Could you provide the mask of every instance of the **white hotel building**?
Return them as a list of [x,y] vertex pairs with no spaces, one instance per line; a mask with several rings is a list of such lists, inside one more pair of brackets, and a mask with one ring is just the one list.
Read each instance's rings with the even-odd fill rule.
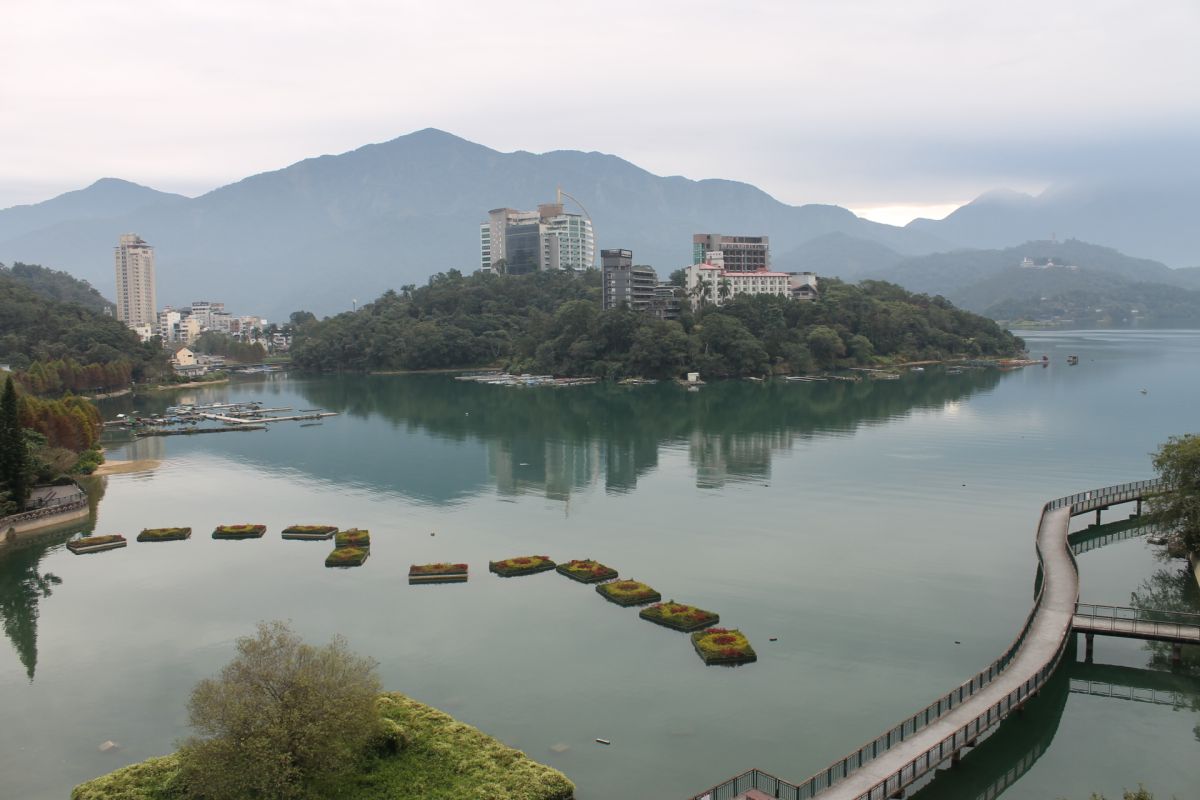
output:
[[814,300],[817,295],[817,276],[810,272],[787,273],[764,270],[752,271],[726,271],[717,253],[711,253],[708,262],[686,266],[686,282],[687,296],[694,309],[706,304],[720,306],[733,297],[743,294],[759,295],[764,294],[781,296],[797,300]]

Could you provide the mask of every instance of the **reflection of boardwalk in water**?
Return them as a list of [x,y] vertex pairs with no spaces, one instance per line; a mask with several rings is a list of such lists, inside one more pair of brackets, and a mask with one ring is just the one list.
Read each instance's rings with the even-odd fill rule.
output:
[[955,770],[939,770],[926,787],[919,789],[921,800],[993,800],[1022,778],[1047,751],[1057,733],[1071,694],[1124,701],[1140,702],[1187,710],[1200,710],[1200,679],[1162,671],[1082,662],[1069,649],[1062,667],[1039,696],[1029,703],[1021,716],[1007,723],[980,744],[979,748]]

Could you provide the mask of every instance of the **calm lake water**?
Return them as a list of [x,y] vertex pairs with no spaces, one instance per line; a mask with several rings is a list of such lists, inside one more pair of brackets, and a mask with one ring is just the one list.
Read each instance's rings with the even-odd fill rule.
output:
[[[76,558],[62,546],[72,529],[0,558],[0,612],[8,642],[0,642],[0,798],[63,800],[78,781],[171,749],[187,733],[185,700],[195,682],[216,672],[258,620],[287,619],[311,642],[344,633],[355,650],[378,659],[384,685],[439,707],[563,771],[579,785],[578,798],[683,799],[752,766],[798,782],[975,673],[1008,646],[1030,607],[1034,573],[1033,532],[1044,500],[1080,490],[1152,476],[1150,453],[1170,434],[1199,430],[1200,333],[1158,331],[1024,334],[1035,358],[1048,353],[1051,366],[949,375],[934,369],[898,380],[855,384],[717,383],[692,394],[676,386],[517,389],[464,384],[443,376],[277,377],[109,402],[104,412],[155,411],[177,402],[249,401],[341,412],[317,427],[283,422],[265,432],[143,440],[110,447],[110,458],[161,459],[156,470],[98,480],[94,531],[134,536],[143,527],[191,525],[194,538]],[[1144,783],[1160,797],[1195,798],[1200,712],[1200,660],[1193,651],[1173,675],[1159,650],[1131,641],[1096,639],[1096,665],[1068,665],[1056,690],[925,791],[922,797],[973,797],[1007,776],[1018,777],[1006,798],[1082,798]],[[739,668],[705,668],[684,635],[655,626],[555,573],[505,580],[487,573],[487,560],[528,554],[598,559],[678,600],[710,609],[748,634],[761,660]],[[1083,601],[1129,604],[1131,593],[1153,589],[1185,607],[1200,609],[1178,563],[1160,562],[1142,538],[1080,556]],[[325,570],[327,543],[281,542],[280,528],[299,521],[371,529],[373,555],[359,570]],[[1078,676],[1174,691],[1175,706],[1069,693],[1069,678]],[[408,565],[438,560],[469,561],[468,584],[409,587]],[[231,521],[267,524],[261,541],[212,541],[211,528]],[[98,752],[105,739],[121,743],[115,752]]]

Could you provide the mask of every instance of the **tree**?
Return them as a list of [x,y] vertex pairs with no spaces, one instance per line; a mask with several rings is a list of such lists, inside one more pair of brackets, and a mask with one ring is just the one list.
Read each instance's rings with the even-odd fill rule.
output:
[[806,336],[805,343],[814,358],[825,368],[833,368],[837,359],[845,354],[845,346],[841,338],[834,329],[822,325],[812,328]]
[[0,486],[7,494],[10,501],[16,505],[18,509],[23,509],[30,495],[29,464],[29,455],[24,430],[21,422],[17,395],[13,379],[10,374],[6,380],[2,396],[0,396]]
[[1173,531],[1175,542],[1188,552],[1200,552],[1200,435],[1173,436],[1157,450],[1152,461],[1164,485],[1164,491],[1150,499],[1150,509],[1155,522]]
[[257,635],[237,640],[237,655],[216,678],[201,681],[194,690],[188,705],[191,725],[201,734],[184,742],[180,752],[182,783],[189,795],[207,800],[247,800],[254,798],[293,799],[322,797],[321,786],[359,765],[380,725],[376,702],[380,690],[375,661],[352,654],[340,636],[322,648],[305,644],[284,622],[259,623]]

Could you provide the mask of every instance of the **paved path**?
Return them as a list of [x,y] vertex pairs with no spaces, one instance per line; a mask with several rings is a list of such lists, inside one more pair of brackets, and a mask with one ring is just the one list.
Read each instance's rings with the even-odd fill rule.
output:
[[1044,512],[1038,529],[1037,544],[1043,558],[1044,592],[1042,603],[1033,621],[1025,643],[1008,667],[992,682],[951,711],[876,759],[868,763],[820,794],[821,800],[853,800],[865,795],[878,784],[995,705],[1057,658],[1065,638],[1070,634],[1079,590],[1078,575],[1072,562],[1067,539],[1070,519],[1070,506]]

